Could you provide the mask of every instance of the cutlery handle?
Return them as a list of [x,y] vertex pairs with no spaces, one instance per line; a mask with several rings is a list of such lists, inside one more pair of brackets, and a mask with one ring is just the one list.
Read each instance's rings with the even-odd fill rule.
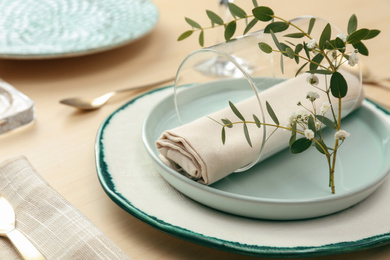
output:
[[13,244],[24,259],[29,260],[44,260],[46,259],[36,248],[21,232],[16,229],[14,229],[6,234],[7,236]]

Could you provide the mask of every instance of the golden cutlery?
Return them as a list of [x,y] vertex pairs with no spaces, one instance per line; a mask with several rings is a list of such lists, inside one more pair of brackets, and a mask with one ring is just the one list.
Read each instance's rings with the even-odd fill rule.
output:
[[8,237],[12,243],[16,248],[20,254],[24,259],[33,260],[44,260],[45,258],[35,247],[21,232],[16,229],[15,224],[15,213],[12,206],[4,197],[0,196],[0,236]]

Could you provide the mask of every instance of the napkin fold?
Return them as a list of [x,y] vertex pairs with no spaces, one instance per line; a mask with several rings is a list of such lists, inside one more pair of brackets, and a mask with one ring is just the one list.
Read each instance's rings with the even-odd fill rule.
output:
[[[53,259],[57,260],[62,259],[130,259],[127,255],[95,226],[90,221],[44,181],[31,165],[25,157],[17,157],[0,163],[0,195],[4,197],[11,203],[14,208],[16,216],[16,228],[26,236],[48,260]],[[7,238],[0,237],[0,259],[22,259]]]
[[[226,108],[186,124],[164,132],[155,143],[160,154],[160,159],[172,168],[180,172],[186,176],[207,185],[211,184],[225,177],[240,168],[254,161],[258,156],[263,140],[263,131],[259,130],[254,124],[248,124],[250,135],[252,140],[253,148],[249,147],[245,139],[242,126],[238,125],[226,130],[226,142],[223,146],[221,139],[221,126],[209,118],[219,121],[223,118],[227,118],[233,121],[240,121],[229,108]],[[305,98],[308,91],[315,91],[321,96],[315,101],[317,112],[325,101],[328,101],[326,94],[316,89],[307,82],[308,74],[302,74],[294,78],[284,81],[260,93],[259,97],[264,107],[266,100],[270,103],[281,124],[285,126],[291,113],[299,113],[305,108],[312,108],[311,102]],[[348,84],[348,93],[343,99],[343,118],[361,104],[364,98],[363,88],[360,88],[360,80],[354,75],[345,71],[341,71]],[[287,147],[292,132],[279,129],[265,142],[261,160],[263,160]],[[254,96],[235,105],[247,120],[253,120],[252,114],[256,114],[260,119],[257,98]],[[325,89],[326,83],[329,87],[329,77],[319,76],[319,83],[318,88]],[[265,123],[273,123],[271,118],[265,110]],[[337,99],[332,97],[332,101],[335,111],[337,111]],[[274,129],[273,127],[266,127],[267,138]],[[297,106],[299,100],[303,106]]]

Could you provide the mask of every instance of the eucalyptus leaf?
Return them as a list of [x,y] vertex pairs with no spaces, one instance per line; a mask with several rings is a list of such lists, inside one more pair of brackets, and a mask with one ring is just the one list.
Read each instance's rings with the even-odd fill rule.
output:
[[268,43],[261,42],[259,43],[258,44],[258,45],[261,50],[266,53],[272,53],[272,47],[267,44]]
[[347,41],[348,42],[352,44],[358,43],[359,42],[366,37],[369,33],[369,29],[363,28],[364,29],[360,29],[354,32],[348,36]]
[[319,65],[322,61],[324,57],[321,53],[318,53],[317,55],[313,57],[312,62],[310,62],[310,71],[317,70],[317,69]]
[[273,10],[268,7],[264,6],[258,6],[253,9],[252,12],[255,18],[261,21],[269,21],[273,19],[274,14]]
[[296,44],[295,53],[295,60],[298,65],[299,63],[299,54],[303,48],[303,45],[302,44],[298,44],[297,46]]
[[253,114],[253,118],[257,127],[260,128],[261,127],[261,123],[257,116]]
[[204,30],[201,30],[200,34],[199,35],[199,45],[203,47],[204,45]]
[[245,119],[239,111],[231,101],[229,101],[229,105],[231,109],[236,116],[243,121],[245,121]]
[[297,125],[296,121],[295,121],[292,126],[291,132],[291,136],[289,142],[290,147],[294,141],[295,143],[296,137],[296,125]]
[[330,87],[332,95],[337,98],[342,98],[346,96],[348,89],[347,83],[343,75],[337,71],[332,74],[330,82]]
[[344,48],[345,48],[345,44],[343,40],[337,37],[335,40],[335,44],[336,48],[343,52]]
[[292,59],[294,59],[295,55],[293,50],[289,47],[287,49],[286,47],[287,56]]
[[349,35],[356,31],[358,23],[357,18],[355,14],[353,14],[350,18],[348,24],[348,26],[347,31]]
[[245,136],[247,141],[250,146],[251,147],[252,147],[252,143],[250,137],[247,125],[248,124],[244,123],[243,126]]
[[233,17],[246,18],[246,16],[247,16],[245,11],[241,8],[236,5],[236,4],[228,2],[228,6],[229,10]]
[[330,71],[323,69],[323,70],[321,69],[319,70],[311,70],[307,71],[307,73],[316,74],[326,75],[330,75],[334,72]]
[[253,5],[256,7],[258,6],[257,0],[252,0]]
[[295,38],[301,38],[305,36],[305,33],[292,33],[284,35],[284,37]]
[[319,47],[321,50],[325,49],[326,45],[327,42],[330,41],[331,35],[331,27],[329,23],[325,26],[325,27],[320,37],[319,43]]
[[274,121],[276,125],[279,125],[279,121],[274,111],[268,101],[266,101],[266,106],[268,113],[273,121]]
[[233,126],[232,122],[228,119],[226,117],[225,119],[221,119],[221,120],[223,123],[225,127],[232,128]]
[[251,20],[247,25],[244,31],[244,34],[248,33],[256,24],[256,23],[259,21],[255,18]]
[[290,152],[294,154],[297,154],[302,152],[306,150],[311,146],[312,142],[313,141],[305,138],[301,138],[296,140],[291,144],[290,148]]
[[318,151],[323,154],[328,154],[328,152],[329,154],[328,149],[326,145],[323,140],[317,140],[317,142],[315,142],[315,146]]
[[295,75],[295,78],[302,70],[309,62],[307,62],[301,66],[297,71]]
[[308,49],[307,44],[304,42],[303,46],[305,51],[305,53],[308,59],[310,60],[311,58],[310,57],[310,53]]
[[226,138],[226,136],[225,127],[222,127],[221,137],[222,139],[222,143],[225,144]]
[[193,31],[194,30],[189,30],[183,33],[178,37],[177,41],[181,41],[187,38],[192,35]]
[[275,33],[281,32],[287,30],[289,26],[289,24],[284,22],[272,22],[265,27],[264,32],[265,33],[270,33],[271,30]]
[[280,57],[280,66],[282,74],[284,74],[284,65],[283,54],[281,54]]
[[308,121],[308,128],[314,132],[315,133],[316,133],[316,129],[314,120],[312,116],[309,116]]
[[315,18],[311,18],[309,24],[308,30],[308,34],[310,35],[315,24],[316,20]]
[[360,41],[360,42],[353,44],[352,44],[354,48],[358,50],[359,53],[365,56],[368,56],[369,54],[369,52],[366,46]]
[[224,23],[223,19],[218,15],[212,11],[208,10],[206,10],[206,13],[210,20],[211,20],[212,24],[214,24],[223,25]]
[[272,30],[270,30],[270,33],[275,44],[280,51],[284,51],[283,50],[279,41]]
[[378,34],[379,36],[380,30],[373,29],[375,30],[369,30],[369,33],[362,39],[365,40],[371,39],[377,36]]
[[196,28],[200,29],[201,27],[198,23],[193,20],[189,18],[185,17],[186,22],[191,26],[195,28]]
[[233,36],[236,30],[236,21],[232,21],[228,23],[225,29],[224,36],[226,41],[230,40]]
[[320,115],[316,115],[316,118],[326,126],[332,129],[336,129],[337,127],[334,121],[324,116]]

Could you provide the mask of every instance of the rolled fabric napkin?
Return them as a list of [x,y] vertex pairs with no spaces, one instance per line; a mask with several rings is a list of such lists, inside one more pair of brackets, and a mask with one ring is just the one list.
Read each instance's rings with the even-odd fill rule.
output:
[[[81,213],[62,197],[44,181],[34,169],[25,157],[18,157],[0,163],[0,195],[7,199],[14,208],[16,217],[16,228],[27,237],[48,260],[73,259],[130,259],[121,249],[106,236]],[[0,239],[0,259],[15,260],[21,258],[11,243],[8,239]]]
[[[240,168],[254,161],[258,155],[263,141],[262,134],[254,124],[248,124],[250,135],[252,140],[253,148],[249,147],[245,139],[242,128],[235,126],[230,129],[226,129],[226,143],[222,145],[221,136],[221,126],[209,118],[219,121],[223,118],[240,121],[229,108],[226,108],[186,124],[164,132],[155,143],[160,154],[160,159],[169,166],[190,178],[207,185],[211,184],[225,177]],[[282,126],[293,112],[298,113],[304,109],[296,104],[300,101],[304,107],[311,108],[312,106],[306,95],[309,91],[317,90],[307,82],[308,74],[301,74],[294,78],[282,82],[260,93],[259,96],[263,106],[267,100],[271,105]],[[341,71],[348,84],[348,93],[343,99],[343,117],[361,105],[364,98],[363,88],[360,88],[360,80],[354,75],[345,71]],[[261,160],[263,160],[287,147],[292,132],[278,129],[266,143],[263,148]],[[252,114],[256,114],[259,110],[256,96],[234,104],[246,119],[252,120]],[[321,91],[317,91],[320,96],[315,102],[318,111],[323,102],[328,101],[326,94]],[[318,88],[325,89],[325,84],[329,84],[329,79],[320,75]],[[264,110],[266,123],[274,123],[268,114]],[[337,98],[331,97],[332,104],[337,112]],[[273,127],[267,126],[267,137],[273,131]]]

